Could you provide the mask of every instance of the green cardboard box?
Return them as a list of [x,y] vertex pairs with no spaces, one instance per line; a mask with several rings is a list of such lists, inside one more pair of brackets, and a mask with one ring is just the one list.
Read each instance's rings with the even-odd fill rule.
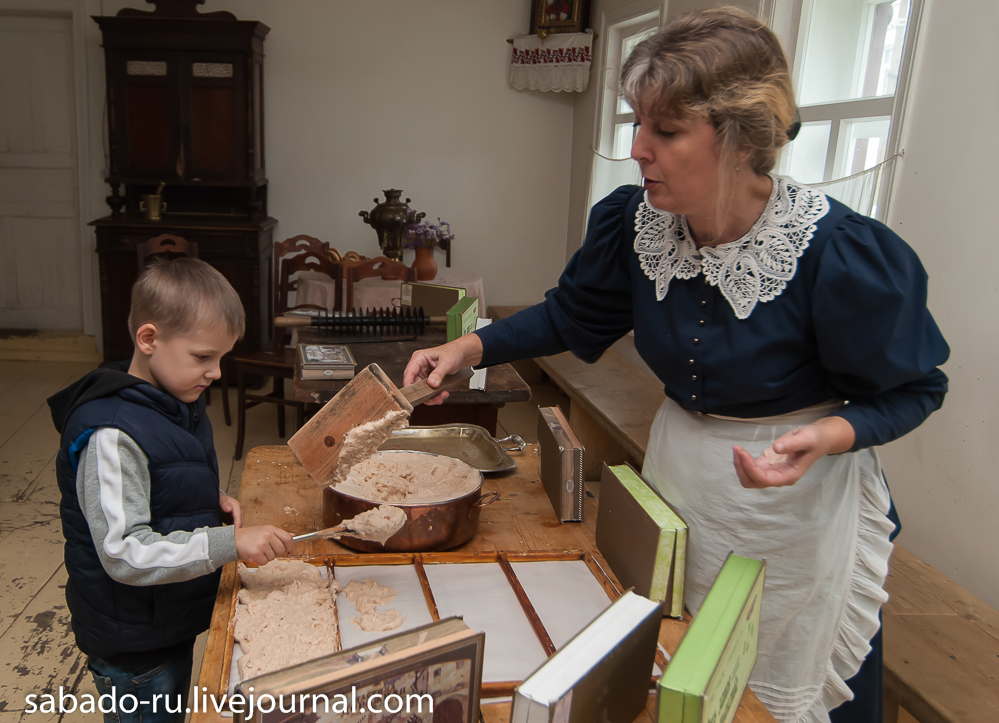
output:
[[663,600],[665,614],[677,618],[682,617],[683,609],[685,564],[688,526],[680,517],[630,465],[609,466],[603,465],[595,536],[597,547],[623,586],[655,601]]
[[449,309],[446,314],[447,340],[452,341],[475,330],[478,317],[478,298],[466,296],[462,298]]
[[734,717],[756,659],[765,570],[765,563],[730,553],[660,681],[658,707],[658,723],[730,723]]

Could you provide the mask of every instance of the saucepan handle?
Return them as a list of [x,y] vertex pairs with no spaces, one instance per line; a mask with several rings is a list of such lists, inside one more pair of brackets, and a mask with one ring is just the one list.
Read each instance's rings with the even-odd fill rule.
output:
[[505,452],[522,451],[526,446],[526,442],[518,435],[511,435],[502,439],[496,440],[498,444],[511,443],[515,445],[511,447],[501,447]]
[[468,514],[470,520],[473,511],[477,508],[481,508],[489,505],[499,500],[501,495],[497,492],[490,492],[484,494],[470,506]]

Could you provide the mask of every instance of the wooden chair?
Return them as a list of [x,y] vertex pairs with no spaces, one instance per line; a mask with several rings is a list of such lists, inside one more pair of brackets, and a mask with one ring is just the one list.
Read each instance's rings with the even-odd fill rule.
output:
[[439,242],[439,246],[445,251],[445,264],[446,268],[451,268],[451,255],[453,243],[453,239],[449,241]]
[[[311,254],[316,257],[323,257],[329,254],[329,244],[309,235],[297,235],[280,242],[276,242],[274,246],[273,265],[273,285],[270,291],[276,301],[282,279],[281,261],[287,258]],[[274,306],[275,315],[279,315],[277,311],[278,306]],[[284,306],[286,311],[288,306]]]
[[[274,344],[270,349],[234,357],[237,391],[237,435],[234,459],[241,459],[245,433],[245,414],[247,409],[262,403],[271,403],[277,405],[279,436],[285,437],[285,407],[292,407],[297,411],[296,420],[298,428],[304,423],[305,405],[301,402],[284,398],[284,379],[294,379],[295,365],[295,350],[286,348],[288,338],[286,329],[275,329]],[[296,275],[302,271],[317,271],[328,275],[335,280],[337,291],[336,299],[341,298],[341,267],[326,256],[326,251],[323,247],[318,254],[308,250],[298,253],[308,245],[299,243],[286,245],[295,238],[275,244],[274,262],[278,272],[275,277],[274,296],[274,314],[278,317],[296,306],[289,305],[289,296],[296,288]],[[258,394],[247,391],[247,377],[253,375],[273,378],[272,390],[266,394]],[[281,254],[281,249],[291,249],[291,255]]]
[[335,262],[343,264],[344,266],[355,265],[365,261],[369,260],[369,257],[364,256],[355,251],[349,251],[342,255],[337,249],[331,247],[327,252],[328,257]]
[[[162,234],[147,241],[136,244],[138,268],[140,275],[154,258],[162,258],[171,259],[181,257],[198,258],[198,245],[181,237],[170,234]],[[227,426],[231,424],[230,411],[227,390],[227,377],[224,363],[221,367],[221,375],[220,380],[224,419]],[[211,386],[204,390],[206,405],[211,405]]]
[[344,267],[344,273],[346,294],[345,309],[349,310],[353,308],[353,287],[355,282],[365,278],[381,277],[386,280],[392,280],[415,281],[417,270],[407,266],[402,262],[392,260],[384,256],[379,256],[361,263]]
[[138,266],[140,274],[145,269],[153,257],[162,257],[170,259],[184,256],[198,259],[198,248],[197,243],[188,241],[181,237],[170,234],[162,234],[147,241],[136,244]]

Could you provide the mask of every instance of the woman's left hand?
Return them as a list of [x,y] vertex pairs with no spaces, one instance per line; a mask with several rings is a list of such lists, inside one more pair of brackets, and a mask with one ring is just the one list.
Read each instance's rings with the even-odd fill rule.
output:
[[821,419],[812,424],[796,428],[778,438],[760,457],[755,458],[739,445],[733,448],[734,465],[741,484],[747,488],[762,488],[794,485],[818,458],[827,454],[846,452],[853,446],[855,435],[852,425],[842,417],[830,416]]

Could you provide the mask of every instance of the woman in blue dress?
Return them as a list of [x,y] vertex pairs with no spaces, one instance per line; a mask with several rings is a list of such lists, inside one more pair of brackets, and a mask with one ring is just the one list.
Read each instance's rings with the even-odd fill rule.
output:
[[482,366],[569,351],[592,363],[615,341],[633,329],[636,349],[664,384],[667,397],[653,424],[642,474],[690,524],[686,606],[695,615],[728,551],[768,561],[758,660],[749,685],[779,721],[881,721],[880,609],[895,523],[887,487],[874,448],[910,432],[943,403],[948,378],[938,369],[950,352],[926,306],[927,277],[915,253],[887,227],[806,186],[770,174],[796,110],[786,60],[774,34],[741,10],[721,9],[686,15],[640,45],[625,64],[620,85],[639,122],[631,154],[643,170],[644,188],[623,186],[592,208],[585,240],[544,302],[454,342],[413,354],[404,383],[428,377],[432,386],[464,365]]

